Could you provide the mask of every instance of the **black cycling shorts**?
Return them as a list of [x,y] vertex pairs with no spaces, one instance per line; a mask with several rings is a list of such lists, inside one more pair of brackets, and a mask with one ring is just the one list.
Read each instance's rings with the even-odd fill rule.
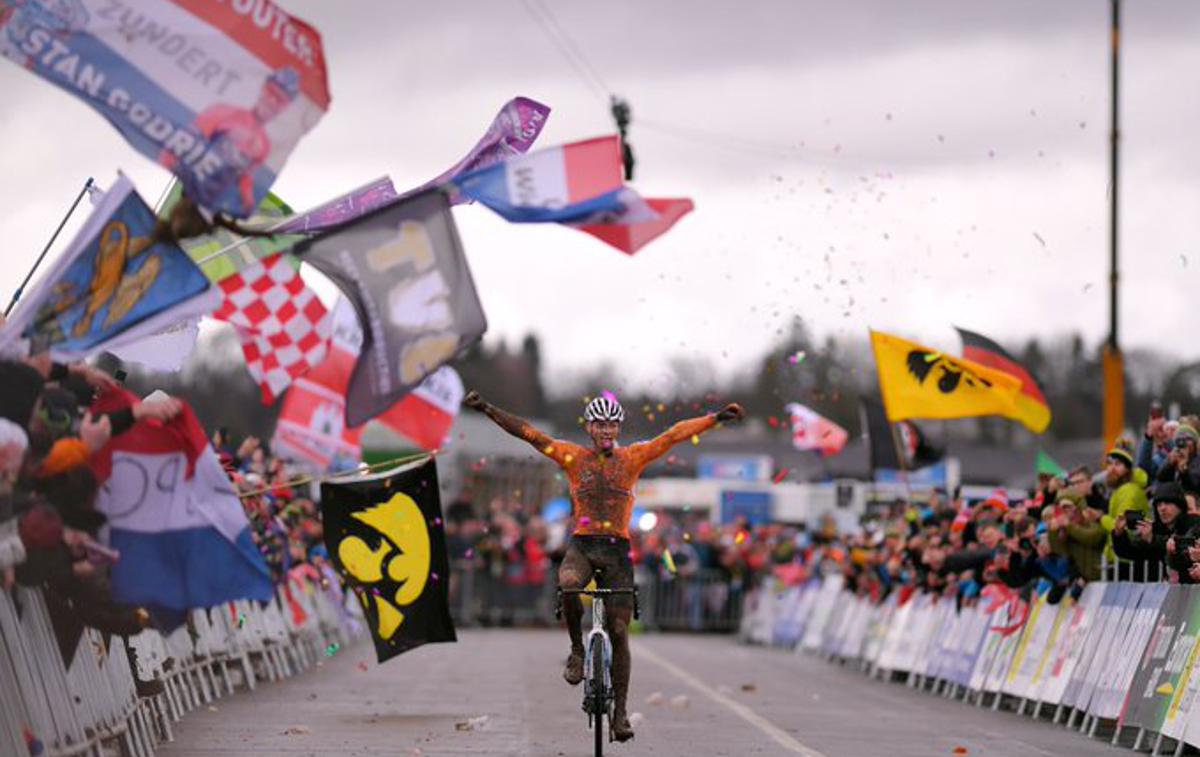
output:
[[[568,542],[562,566],[590,578],[598,568],[601,572],[597,580],[597,588],[610,589],[634,589],[634,576],[633,565],[630,555],[630,543],[628,539],[605,536],[575,535]],[[632,608],[633,600],[631,595],[617,595],[606,599],[610,605]]]

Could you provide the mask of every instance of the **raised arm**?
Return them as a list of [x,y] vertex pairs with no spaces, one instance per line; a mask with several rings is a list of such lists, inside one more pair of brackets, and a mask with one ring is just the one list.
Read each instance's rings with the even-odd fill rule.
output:
[[471,391],[464,397],[463,404],[467,407],[482,413],[488,417],[502,429],[513,436],[526,441],[539,452],[562,464],[567,462],[566,458],[570,454],[567,450],[576,446],[565,442],[558,441],[520,417],[511,414],[487,402],[475,391]]
[[684,420],[675,424],[654,439],[631,446],[631,451],[643,467],[666,454],[675,445],[688,440],[711,429],[719,423],[741,419],[744,415],[744,410],[737,403],[731,403],[719,412]]

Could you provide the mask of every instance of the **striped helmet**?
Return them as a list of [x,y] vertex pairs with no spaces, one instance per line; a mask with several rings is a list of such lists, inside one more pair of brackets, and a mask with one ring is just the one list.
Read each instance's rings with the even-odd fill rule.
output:
[[602,421],[610,421],[623,422],[625,418],[625,412],[617,401],[606,396],[598,396],[588,403],[583,416],[587,422]]

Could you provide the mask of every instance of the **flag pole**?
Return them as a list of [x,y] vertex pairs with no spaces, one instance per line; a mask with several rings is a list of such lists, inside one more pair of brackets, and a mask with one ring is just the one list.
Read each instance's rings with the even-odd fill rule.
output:
[[90,190],[94,183],[94,179],[89,177],[65,215],[20,285],[14,292],[11,300],[4,311],[4,316],[8,316],[22,295],[24,290],[67,222],[84,196]]
[[[289,223],[313,213],[331,203],[327,202],[315,205],[300,213],[287,216],[279,220],[275,223],[261,230],[262,234],[269,235],[280,230]],[[243,236],[226,246],[195,261],[196,265],[202,265],[223,256],[249,242],[249,238]],[[385,175],[352,190],[342,197],[352,195],[374,185],[387,178],[389,178]],[[311,232],[297,231],[287,233],[291,235],[310,237],[315,235]],[[390,199],[384,204],[389,204],[408,195],[408,193]]]

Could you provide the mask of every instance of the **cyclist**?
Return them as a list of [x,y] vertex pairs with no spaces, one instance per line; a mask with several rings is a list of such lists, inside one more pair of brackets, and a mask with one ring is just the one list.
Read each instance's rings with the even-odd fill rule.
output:
[[[525,421],[484,401],[474,390],[463,399],[466,406],[483,413],[508,433],[522,439],[562,467],[567,477],[576,525],[559,570],[559,586],[564,589],[584,589],[596,569],[601,569],[602,588],[633,588],[633,568],[630,556],[629,525],[634,499],[634,487],[644,469],[675,445],[688,440],[723,422],[742,419],[745,410],[734,402],[717,412],[679,422],[652,440],[621,447],[616,443],[625,414],[618,401],[608,396],[595,397],[585,408],[585,429],[593,444],[589,447],[554,439]],[[615,693],[612,736],[623,743],[634,736],[627,718],[626,701],[631,668],[628,633],[632,612],[632,597],[618,594],[609,605],[608,623],[613,645],[612,677]],[[570,685],[577,685],[583,678],[582,602],[576,594],[563,597],[571,648],[563,677]]]

